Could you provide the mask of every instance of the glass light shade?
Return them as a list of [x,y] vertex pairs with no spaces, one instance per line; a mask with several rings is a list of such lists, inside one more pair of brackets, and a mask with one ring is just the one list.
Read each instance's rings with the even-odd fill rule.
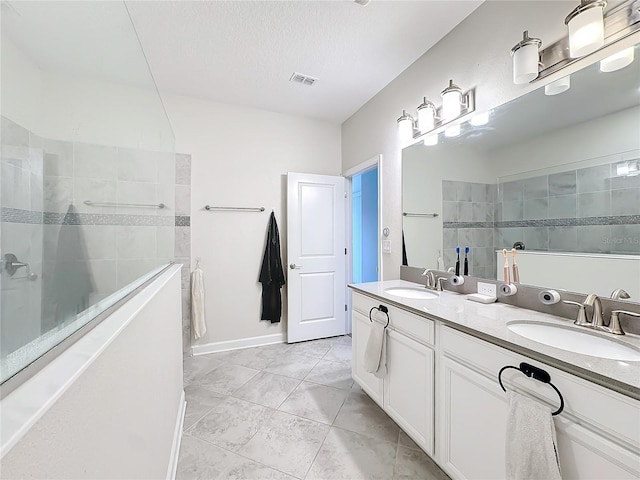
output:
[[445,130],[445,136],[448,137],[455,137],[460,135],[461,131],[461,129],[460,124],[457,124],[450,127]]
[[428,136],[424,139],[423,144],[426,146],[434,146],[438,144],[438,136],[437,134],[433,134]]
[[604,32],[603,7],[597,6],[585,10],[576,15],[567,23],[569,32],[570,57],[573,58],[581,57],[596,51],[604,45]]
[[402,141],[407,141],[413,138],[413,120],[409,117],[398,121],[399,136]]
[[630,47],[623,50],[604,59],[600,63],[600,70],[603,72],[612,72],[623,68],[629,65],[633,62],[634,58],[634,47]]
[[469,123],[474,126],[479,126],[486,125],[489,121],[489,112],[486,112],[476,115],[471,119]]
[[551,96],[556,95],[562,93],[566,91],[570,88],[570,76],[567,76],[548,84],[545,87],[545,95]]
[[539,60],[539,46],[536,44],[529,44],[521,47],[514,52],[513,57],[513,80],[514,84],[526,84],[539,76],[539,68],[538,64]]
[[433,108],[429,106],[424,106],[426,107],[419,108],[417,113],[418,119],[418,127],[421,132],[427,132],[434,129],[435,123],[435,112]]

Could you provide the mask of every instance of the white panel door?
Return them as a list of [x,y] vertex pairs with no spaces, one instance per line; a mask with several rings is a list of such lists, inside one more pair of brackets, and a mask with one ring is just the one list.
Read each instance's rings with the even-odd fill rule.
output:
[[287,282],[288,304],[288,343],[333,336],[346,334],[345,309],[346,301],[345,204],[345,179],[340,177],[294,173],[288,173],[287,206],[287,268],[289,273]]

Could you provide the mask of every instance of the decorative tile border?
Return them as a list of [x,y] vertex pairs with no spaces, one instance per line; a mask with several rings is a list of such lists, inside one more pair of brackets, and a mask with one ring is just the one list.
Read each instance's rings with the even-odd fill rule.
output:
[[190,216],[175,216],[175,226],[190,227]]
[[40,224],[44,223],[43,222],[43,213],[25,210],[6,207],[1,207],[1,221],[8,223]]
[[443,222],[443,228],[504,228],[527,227],[543,227],[566,226],[583,226],[600,225],[604,226],[611,225],[631,225],[640,224],[640,215],[625,215],[621,216],[603,216],[599,217],[567,218],[531,220],[502,221],[500,222]]
[[41,224],[52,225],[105,225],[128,226],[190,226],[190,216],[185,216],[131,215],[125,214],[98,214],[76,213],[72,214],[49,212],[36,212],[5,207],[1,207],[1,221],[9,223]]

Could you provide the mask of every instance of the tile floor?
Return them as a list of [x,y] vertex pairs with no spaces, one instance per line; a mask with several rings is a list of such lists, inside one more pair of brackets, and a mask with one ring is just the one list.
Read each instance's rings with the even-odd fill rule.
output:
[[289,345],[281,344],[187,358],[184,365],[184,377],[187,407],[177,475],[179,479],[399,479],[424,479],[445,480],[449,478],[413,442],[351,379],[351,337],[344,336]]

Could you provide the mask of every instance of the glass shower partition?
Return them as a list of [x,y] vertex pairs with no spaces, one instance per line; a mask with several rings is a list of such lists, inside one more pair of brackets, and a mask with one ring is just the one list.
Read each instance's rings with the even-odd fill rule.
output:
[[3,383],[47,353],[98,317],[171,262],[174,256],[175,208],[175,158],[174,137],[160,97],[124,2],[2,2],[0,137],[0,376]]

